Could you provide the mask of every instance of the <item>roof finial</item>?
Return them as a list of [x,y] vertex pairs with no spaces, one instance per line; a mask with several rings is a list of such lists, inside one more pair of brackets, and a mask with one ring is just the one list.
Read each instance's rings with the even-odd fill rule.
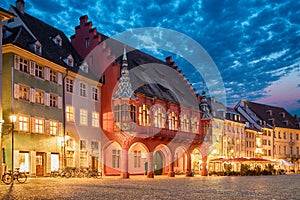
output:
[[202,86],[202,96],[206,97],[205,84],[203,79]]
[[125,61],[126,60],[127,62],[126,48],[126,45],[124,45],[123,57],[123,61]]

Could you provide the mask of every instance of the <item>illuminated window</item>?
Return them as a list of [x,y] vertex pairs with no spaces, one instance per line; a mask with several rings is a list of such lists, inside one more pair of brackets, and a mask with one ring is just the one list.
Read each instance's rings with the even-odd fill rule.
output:
[[198,133],[199,129],[199,125],[198,118],[197,117],[193,117],[191,122],[192,132],[193,133]]
[[34,132],[37,133],[44,133],[44,120],[40,119],[34,119]]
[[93,87],[92,90],[92,100],[96,100],[95,101],[99,100],[99,93],[98,88]]
[[178,130],[178,118],[176,114],[174,113],[176,112],[171,112],[169,115],[169,129],[172,130]]
[[114,149],[113,151],[112,149],[112,167],[115,168],[120,168],[120,152],[122,151],[118,150]]
[[99,113],[97,112],[93,112],[92,115],[92,126],[95,127],[99,127]]
[[134,168],[140,168],[141,166],[141,151],[134,151]]
[[80,125],[87,125],[87,118],[88,114],[87,110],[83,109],[80,109]]
[[181,118],[181,131],[188,132],[190,131],[190,124],[189,120],[186,115],[183,115]]
[[36,89],[35,102],[39,104],[44,104],[44,92],[37,90]]
[[143,104],[143,105],[139,107],[139,125],[144,126],[149,126],[150,124],[150,115],[149,110],[145,104]]
[[57,135],[58,131],[58,122],[52,121],[50,121],[50,134],[53,135]]
[[162,108],[160,107],[159,107],[155,110],[154,117],[154,123],[155,127],[160,128],[165,128],[165,123],[166,119],[165,118],[165,114]]
[[19,98],[23,100],[29,101],[29,87],[24,86],[20,85],[19,87],[20,89]]
[[20,172],[29,172],[29,168],[30,164],[29,159],[29,153],[27,152],[20,152],[18,158],[19,156],[19,166]]
[[66,121],[69,122],[73,122],[74,120],[74,107],[70,106],[66,106]]
[[73,86],[74,80],[70,78],[66,78],[66,91],[72,93],[73,93]]
[[19,116],[19,131],[21,131],[28,132],[29,130],[29,117],[21,116]]
[[86,150],[87,145],[85,144],[87,143],[86,140],[80,140],[80,150]]
[[87,96],[87,87],[85,83],[80,83],[80,96],[85,97]]

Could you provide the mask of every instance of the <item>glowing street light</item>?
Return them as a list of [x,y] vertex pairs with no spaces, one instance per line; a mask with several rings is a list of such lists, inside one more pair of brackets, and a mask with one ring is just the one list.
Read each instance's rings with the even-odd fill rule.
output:
[[10,121],[12,124],[12,186],[14,182],[13,174],[14,170],[14,123],[16,122],[17,118],[15,115],[10,115],[12,116],[9,116]]

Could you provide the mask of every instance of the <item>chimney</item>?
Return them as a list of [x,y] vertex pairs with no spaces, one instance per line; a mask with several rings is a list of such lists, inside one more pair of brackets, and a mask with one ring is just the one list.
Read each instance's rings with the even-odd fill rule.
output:
[[25,4],[24,0],[17,0],[16,2],[16,6],[19,11],[23,14],[24,14],[24,8]]
[[169,65],[170,65],[170,64],[172,61],[172,56],[168,56],[167,58],[166,56],[166,64]]
[[87,23],[88,17],[87,15],[84,15],[79,18],[80,22],[80,26],[83,26]]

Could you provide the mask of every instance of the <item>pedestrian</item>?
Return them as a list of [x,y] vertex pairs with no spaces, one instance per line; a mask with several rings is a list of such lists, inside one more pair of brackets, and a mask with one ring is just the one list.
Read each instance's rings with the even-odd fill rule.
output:
[[144,163],[145,175],[147,175],[148,169],[148,162],[146,162]]

